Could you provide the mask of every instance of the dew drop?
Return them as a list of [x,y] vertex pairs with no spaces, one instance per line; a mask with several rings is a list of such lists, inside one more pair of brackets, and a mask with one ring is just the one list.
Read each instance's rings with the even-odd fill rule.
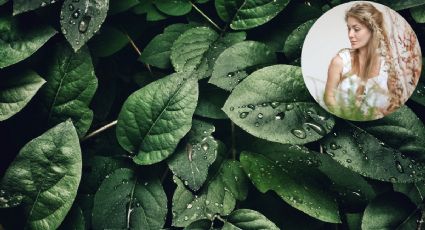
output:
[[72,15],[72,16],[74,19],[78,19],[78,18],[80,15],[80,10],[76,10]]
[[204,151],[207,151],[209,147],[208,143],[203,143],[201,146]]
[[250,103],[247,107],[253,110],[255,110],[255,105],[251,104]]
[[71,4],[69,4],[68,7],[69,10],[72,11],[74,10],[74,6]]
[[404,173],[404,170],[400,162],[399,161],[395,161],[396,167],[398,172],[400,173]]
[[234,107],[230,107],[230,111],[234,111]]
[[317,124],[309,122],[306,122],[305,124],[312,129],[318,134],[322,136],[324,136],[326,133],[325,129],[321,126]]
[[347,159],[346,161],[347,163],[351,163],[353,161],[351,159]]
[[276,120],[283,120],[284,116],[285,118],[285,113],[283,112],[281,112],[275,115],[275,117]]
[[256,127],[259,127],[260,125],[259,121],[258,123],[257,121],[255,124]]
[[287,104],[286,106],[286,110],[289,111],[293,109],[294,107],[294,105],[292,104]]
[[188,217],[186,216],[184,216],[184,220],[187,221],[188,219]]
[[292,129],[291,132],[293,135],[301,139],[305,139],[306,138],[306,134],[305,131],[298,129]]
[[188,204],[187,207],[187,209],[191,209],[192,208],[192,204]]
[[43,7],[47,5],[47,3],[43,1],[42,3],[41,1],[41,7]]
[[277,108],[280,104],[279,102],[271,102],[270,104],[273,109]]
[[247,112],[243,112],[239,114],[239,117],[242,119],[246,118],[249,113]]
[[330,149],[335,150],[339,149],[341,147],[339,146],[335,143],[331,143],[330,145]]
[[261,113],[260,112],[257,116],[258,119],[262,119],[263,118],[263,114]]
[[390,177],[389,179],[392,183],[396,183],[398,181],[397,178],[393,177]]
[[90,16],[84,16],[80,22],[78,28],[78,29],[80,33],[85,33],[87,30],[88,29],[91,18]]

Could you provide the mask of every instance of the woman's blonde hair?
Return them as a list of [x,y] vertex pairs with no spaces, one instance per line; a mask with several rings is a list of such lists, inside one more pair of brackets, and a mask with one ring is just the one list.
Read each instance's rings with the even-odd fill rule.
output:
[[[388,114],[401,106],[402,90],[393,64],[389,40],[384,24],[384,19],[383,14],[370,3],[360,3],[352,6],[345,14],[345,20],[347,21],[348,17],[353,17],[368,28],[372,32],[370,41],[367,45],[367,50],[365,63],[365,67],[360,73],[360,67],[358,51],[357,49],[354,53],[352,72],[357,74],[362,78],[364,82],[371,76],[373,69],[380,61],[381,56],[385,58],[385,61],[388,67],[388,79],[387,84],[390,96],[390,103],[387,109]],[[361,85],[357,91],[358,95],[362,95],[365,89],[364,85]]]

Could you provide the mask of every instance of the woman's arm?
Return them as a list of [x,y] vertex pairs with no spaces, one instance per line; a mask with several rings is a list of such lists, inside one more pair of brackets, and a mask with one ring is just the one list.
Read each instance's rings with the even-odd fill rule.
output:
[[338,85],[341,79],[341,75],[343,67],[343,63],[342,58],[338,55],[332,59],[332,60],[329,66],[328,71],[328,76],[325,89],[324,97],[324,101],[327,106],[331,111],[335,111],[335,109],[338,109],[336,100],[335,95]]

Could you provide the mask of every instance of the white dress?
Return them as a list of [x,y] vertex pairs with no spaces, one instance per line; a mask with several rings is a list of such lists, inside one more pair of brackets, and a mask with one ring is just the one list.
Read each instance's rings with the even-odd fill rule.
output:
[[[387,84],[388,76],[388,68],[383,58],[381,58],[380,69],[379,73],[376,77],[369,78],[365,84],[365,88],[361,103],[360,108],[364,115],[374,113],[375,119],[383,116],[381,112],[387,108],[389,104],[389,92]],[[359,87],[362,81],[359,76],[350,73],[352,67],[351,60],[350,49],[344,49],[337,54],[342,58],[343,63],[342,78],[337,88],[336,98],[339,105],[346,106],[352,105],[355,101],[357,88]]]

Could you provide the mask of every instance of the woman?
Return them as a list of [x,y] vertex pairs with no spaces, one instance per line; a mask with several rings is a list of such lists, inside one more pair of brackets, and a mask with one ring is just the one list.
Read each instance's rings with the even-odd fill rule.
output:
[[345,19],[348,31],[348,35],[351,45],[351,49],[342,49],[332,60],[328,70],[328,76],[324,96],[325,103],[330,111],[345,118],[353,120],[368,120],[380,118],[400,107],[402,103],[401,98],[401,92],[395,70],[391,60],[391,56],[390,47],[386,31],[384,27],[384,21],[382,13],[369,3],[361,3],[353,6],[346,12]]

